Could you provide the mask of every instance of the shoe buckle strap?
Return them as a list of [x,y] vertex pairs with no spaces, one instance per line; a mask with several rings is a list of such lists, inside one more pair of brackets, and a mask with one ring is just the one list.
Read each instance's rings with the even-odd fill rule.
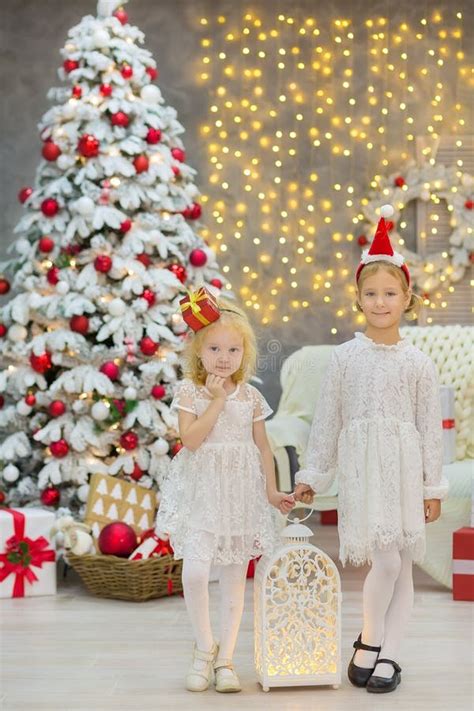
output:
[[401,673],[402,670],[400,666],[394,661],[389,659],[383,658],[377,660],[377,665],[383,663],[389,664],[390,665],[394,668],[396,672]]
[[211,662],[214,660],[215,650],[211,650],[210,652],[206,652],[196,649],[194,651],[194,658],[202,661]]
[[362,650],[374,652],[379,653],[381,650],[381,646],[375,646],[367,645],[362,642],[360,638],[353,643],[353,647],[358,650]]

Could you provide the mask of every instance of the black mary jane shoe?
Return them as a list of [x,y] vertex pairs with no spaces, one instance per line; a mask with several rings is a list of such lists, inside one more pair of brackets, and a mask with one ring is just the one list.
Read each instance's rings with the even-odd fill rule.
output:
[[392,660],[383,658],[382,659],[378,659],[376,664],[385,663],[392,665],[394,669],[394,672],[391,678],[380,677],[373,674],[367,683],[366,690],[371,693],[387,693],[395,690],[401,681],[401,669],[399,665]]
[[362,650],[380,653],[381,647],[379,646],[372,646],[362,643],[360,634],[358,638],[354,643],[353,646],[356,650],[353,655],[348,667],[348,676],[349,680],[354,686],[361,687],[365,687],[368,681],[371,677],[375,667],[369,668],[360,667],[354,664],[354,658],[357,650],[361,649]]

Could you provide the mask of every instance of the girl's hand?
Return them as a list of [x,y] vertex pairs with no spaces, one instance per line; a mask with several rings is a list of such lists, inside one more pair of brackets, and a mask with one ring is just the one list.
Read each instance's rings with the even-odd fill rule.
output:
[[226,398],[227,394],[224,388],[225,379],[219,376],[215,375],[209,374],[206,379],[206,387],[215,399],[218,398]]
[[311,504],[315,495],[315,493],[310,486],[306,484],[301,483],[296,485],[294,495],[296,501],[300,501],[306,504]]
[[435,522],[440,516],[441,512],[441,501],[438,499],[425,499],[424,503],[425,523]]
[[276,508],[283,514],[288,514],[296,504],[292,495],[287,494],[280,492],[276,491],[268,497],[270,504]]

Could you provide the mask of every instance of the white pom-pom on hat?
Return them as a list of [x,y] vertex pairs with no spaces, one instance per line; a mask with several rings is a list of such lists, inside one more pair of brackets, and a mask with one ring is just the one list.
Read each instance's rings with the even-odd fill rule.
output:
[[386,204],[382,206],[381,205],[380,211],[381,217],[386,218],[390,218],[394,213],[394,209],[391,204]]

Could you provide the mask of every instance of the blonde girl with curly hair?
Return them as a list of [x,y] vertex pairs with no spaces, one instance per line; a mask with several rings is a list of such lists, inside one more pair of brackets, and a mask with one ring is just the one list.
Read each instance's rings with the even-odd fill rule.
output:
[[[184,354],[184,379],[177,390],[172,405],[178,412],[180,438],[184,446],[172,461],[169,475],[163,485],[156,527],[159,534],[168,533],[177,559],[183,558],[183,584],[185,600],[195,639],[193,659],[186,680],[186,688],[191,691],[205,691],[215,675],[216,690],[220,692],[239,692],[241,686],[232,661],[243,610],[246,574],[249,561],[273,549],[275,541],[275,532],[271,512],[271,505],[285,514],[295,505],[293,498],[277,491],[273,458],[266,434],[264,421],[272,412],[261,393],[248,382],[256,370],[257,352],[256,337],[246,314],[233,301],[218,298],[219,319],[190,335]],[[212,564],[220,566],[220,622],[219,645],[214,641],[210,620],[208,587],[210,570]]]

